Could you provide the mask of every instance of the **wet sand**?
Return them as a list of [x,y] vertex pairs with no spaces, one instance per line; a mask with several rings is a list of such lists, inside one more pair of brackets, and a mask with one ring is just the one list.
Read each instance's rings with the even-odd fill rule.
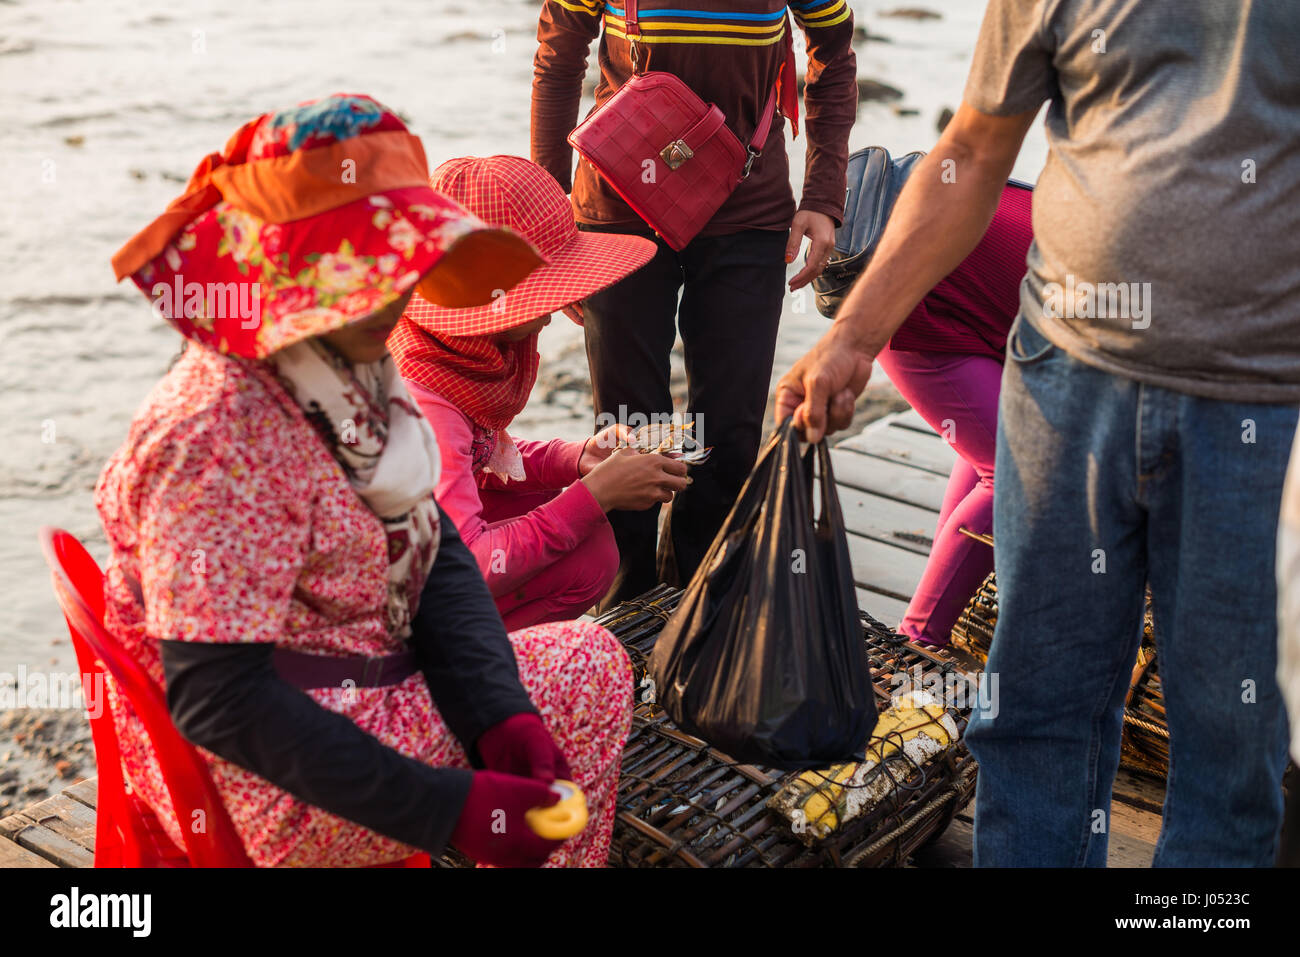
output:
[[0,818],[44,799],[82,778],[94,775],[96,767],[90,729],[83,712],[69,709],[49,709],[15,708],[0,713]]

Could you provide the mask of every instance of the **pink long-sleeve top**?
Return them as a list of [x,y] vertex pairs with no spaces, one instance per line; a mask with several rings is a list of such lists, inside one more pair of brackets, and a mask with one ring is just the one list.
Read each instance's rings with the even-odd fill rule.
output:
[[[494,598],[510,593],[546,566],[568,554],[607,520],[604,512],[580,478],[578,465],[585,443],[560,440],[542,441],[514,440],[523,460],[524,480],[505,482],[486,471],[473,472],[471,451],[474,427],[471,419],[447,399],[407,379],[406,386],[434,429],[441,457],[441,474],[434,496],[453,522],[475,557]],[[563,489],[553,496],[528,511],[492,522],[492,498],[519,493],[541,493]]]

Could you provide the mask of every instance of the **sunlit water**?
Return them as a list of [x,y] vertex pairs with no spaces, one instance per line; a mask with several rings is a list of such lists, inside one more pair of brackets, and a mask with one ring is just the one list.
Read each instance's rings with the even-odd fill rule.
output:
[[[0,2],[0,83],[4,120],[0,138],[0,425],[0,671],[73,668],[74,660],[35,541],[39,525],[68,528],[102,560],[105,546],[90,496],[97,474],[122,439],[137,405],[177,352],[177,335],[155,319],[134,286],[113,284],[110,255],[179,192],[199,158],[220,147],[239,124],[259,113],[332,92],[367,92],[400,111],[424,142],[432,165],[459,154],[528,153],[529,98],[538,4],[529,0],[417,0],[357,3],[336,0],[188,3],[136,0]],[[922,0],[942,19],[914,20],[879,16],[900,3],[854,3],[859,23],[890,41],[858,43],[859,73],[904,90],[901,102],[862,104],[850,146],[880,144],[898,152],[932,146],[937,115],[958,103],[983,7],[982,0]],[[795,360],[825,328],[809,297],[789,298],[774,376]],[[1018,177],[1035,180],[1046,150],[1036,127],[1016,169]],[[543,358],[571,346],[582,333],[560,320],[542,336]],[[796,182],[802,177],[803,137],[790,149]],[[556,424],[556,433],[581,434],[583,419]],[[895,105],[917,110],[916,115],[896,115]]]

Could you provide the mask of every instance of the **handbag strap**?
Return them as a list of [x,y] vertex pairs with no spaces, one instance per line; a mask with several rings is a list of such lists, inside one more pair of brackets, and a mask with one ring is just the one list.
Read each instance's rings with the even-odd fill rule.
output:
[[762,147],[767,139],[775,113],[779,89],[779,84],[774,84],[754,133],[746,149],[748,155],[741,176],[742,180],[749,176],[753,162],[762,154]]
[[637,7],[637,0],[625,0],[625,7],[624,16],[625,26],[624,33],[628,43],[633,75],[640,75],[641,67],[637,40],[641,37]]
[[710,104],[709,110],[690,128],[681,135],[681,140],[693,150],[699,147],[725,125],[725,118],[720,109],[715,105]]
[[[783,64],[773,85],[761,116],[749,143],[746,148],[748,155],[740,178],[745,179],[749,174],[754,161],[760,156],[769,134],[782,88],[784,82],[793,82],[794,59],[790,25],[787,14],[785,25],[785,56]],[[797,117],[791,120],[797,137]],[[634,8],[635,0],[627,0],[628,9]],[[797,112],[797,96],[792,98]]]
[[761,155],[761,148],[765,143],[768,136],[775,113],[778,96],[778,86],[774,84],[773,88],[768,98],[763,112],[749,144],[749,151],[756,155]]

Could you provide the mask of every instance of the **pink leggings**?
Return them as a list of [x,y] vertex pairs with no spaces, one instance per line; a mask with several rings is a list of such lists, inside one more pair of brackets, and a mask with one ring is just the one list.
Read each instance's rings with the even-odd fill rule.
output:
[[968,600],[993,568],[993,549],[959,532],[960,527],[988,535],[992,530],[994,468],[998,402],[1003,365],[993,358],[968,354],[894,350],[887,348],[876,358],[892,382],[923,419],[950,443],[959,456],[949,478],[928,562],[898,631],[909,638],[943,646],[949,642],[951,630]]
[[[612,528],[604,522],[572,551],[547,564],[538,566],[535,574],[512,591],[495,596],[495,602],[508,631],[544,623],[576,619],[594,605],[608,590],[619,565],[619,555]],[[544,504],[558,494],[558,490],[513,492],[480,490],[484,519],[491,524],[523,515]]]

